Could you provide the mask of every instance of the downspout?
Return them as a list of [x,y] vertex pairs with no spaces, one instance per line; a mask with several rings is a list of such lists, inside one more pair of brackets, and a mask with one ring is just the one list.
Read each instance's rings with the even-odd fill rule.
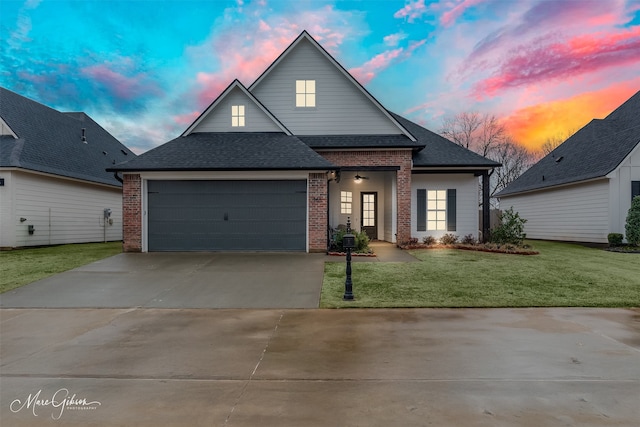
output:
[[114,173],[114,178],[118,181],[123,184],[124,183],[123,179],[119,176],[117,171],[115,172]]

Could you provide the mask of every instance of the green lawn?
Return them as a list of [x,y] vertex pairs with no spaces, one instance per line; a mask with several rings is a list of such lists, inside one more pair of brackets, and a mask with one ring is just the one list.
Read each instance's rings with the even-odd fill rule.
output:
[[571,244],[537,241],[529,243],[541,254],[531,256],[499,254],[447,249],[414,250],[409,252],[422,261],[414,263],[352,263],[354,301],[343,301],[345,270],[345,261],[326,264],[320,307],[329,308],[360,307],[520,307],[543,306],[618,307],[640,307],[640,254],[615,253]]
[[0,293],[4,292],[52,275],[78,267],[122,252],[122,242],[110,242],[108,243],[97,243],[75,244],[29,249],[23,249],[0,252]]

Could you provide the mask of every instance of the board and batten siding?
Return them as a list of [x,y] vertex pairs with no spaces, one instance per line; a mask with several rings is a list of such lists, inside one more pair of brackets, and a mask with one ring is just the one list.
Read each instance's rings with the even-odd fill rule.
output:
[[15,243],[14,220],[15,216],[14,211],[14,197],[13,172],[8,170],[0,170],[0,176],[4,181],[4,185],[0,187],[0,248],[8,248],[15,247]]
[[610,179],[610,198],[609,203],[611,207],[609,232],[625,234],[626,217],[631,206],[632,181],[640,181],[640,144],[638,144],[632,152],[624,159],[615,171],[608,175]]
[[[198,125],[192,132],[282,132],[281,128],[275,124],[273,120],[238,88],[236,87],[227,94],[219,103]],[[231,117],[231,107],[234,105],[244,105],[245,109],[245,127],[233,127]]]
[[[294,135],[380,134],[401,134],[400,129],[358,88],[323,54],[307,40],[301,40],[258,84],[250,90]],[[296,80],[316,80],[316,107],[304,108],[295,106],[295,88]]]
[[[122,193],[120,188],[96,185],[48,176],[17,171],[12,171],[11,181],[13,198],[12,217],[2,217],[3,230],[8,230],[8,237],[3,234],[1,247],[21,247],[73,243],[100,242],[104,240],[104,208],[112,209],[111,218],[114,224],[106,226],[106,240],[111,241],[122,240]],[[35,233],[29,236],[28,225],[34,225]],[[5,220],[10,224],[5,228]],[[19,218],[26,218],[22,223]]]
[[609,230],[609,179],[603,179],[595,181],[507,197],[500,198],[500,206],[502,210],[512,207],[523,218],[527,220],[524,228],[527,238],[549,240],[606,243]]
[[[479,239],[479,178],[471,174],[412,174],[411,223],[411,237],[416,237],[420,241],[427,236],[432,236],[437,239],[448,233],[457,235],[461,238],[470,234]],[[417,231],[417,195],[418,189],[433,190],[456,190],[456,231],[436,231],[432,230],[422,231]]]

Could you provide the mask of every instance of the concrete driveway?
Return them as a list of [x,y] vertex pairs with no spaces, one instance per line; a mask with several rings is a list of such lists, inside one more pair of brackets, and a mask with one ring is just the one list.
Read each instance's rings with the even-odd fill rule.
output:
[[640,310],[617,309],[501,309],[287,310],[147,309],[0,309],[0,426],[263,426],[524,426],[638,426],[640,419]]
[[285,253],[197,253],[124,253],[69,271],[44,279],[0,295],[0,307],[45,308],[129,308],[133,307],[178,308],[318,308],[323,277],[325,254]]

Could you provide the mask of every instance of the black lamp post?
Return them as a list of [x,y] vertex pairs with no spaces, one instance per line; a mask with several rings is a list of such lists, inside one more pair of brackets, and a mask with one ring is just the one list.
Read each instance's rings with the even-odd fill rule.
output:
[[354,296],[352,290],[352,282],[351,275],[352,271],[351,266],[351,250],[355,248],[355,236],[351,232],[350,222],[350,218],[348,218],[347,223],[347,233],[343,237],[343,247],[346,251],[346,269],[345,292],[342,300],[353,300]]

